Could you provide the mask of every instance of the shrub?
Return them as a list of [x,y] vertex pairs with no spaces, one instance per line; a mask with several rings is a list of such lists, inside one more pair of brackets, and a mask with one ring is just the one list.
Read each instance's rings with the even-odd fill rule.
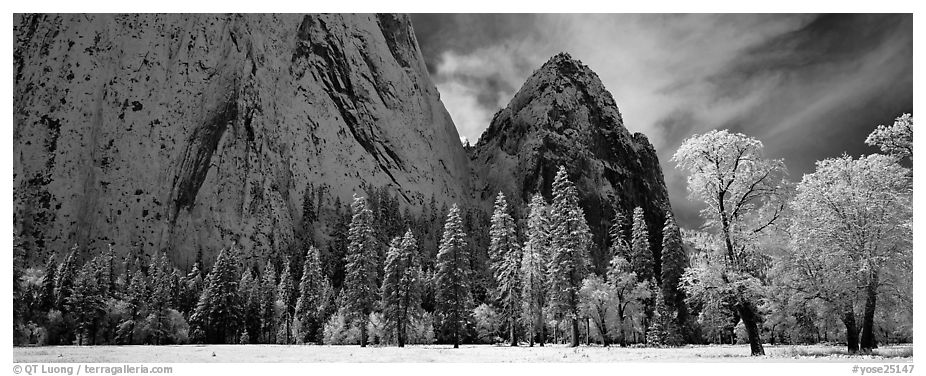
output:
[[360,336],[360,331],[356,324],[348,325],[345,313],[339,311],[331,316],[324,326],[324,332],[323,336],[325,344],[334,345],[355,344],[359,344]]

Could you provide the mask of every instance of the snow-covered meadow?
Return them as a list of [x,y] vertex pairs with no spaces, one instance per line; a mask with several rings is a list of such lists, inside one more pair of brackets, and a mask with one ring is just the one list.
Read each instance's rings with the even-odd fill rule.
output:
[[689,346],[678,348],[631,348],[587,346],[572,348],[561,345],[541,347],[518,347],[483,345],[462,345],[458,350],[446,345],[414,345],[403,348],[391,347],[272,345],[180,345],[176,346],[74,346],[14,347],[14,361],[26,363],[73,362],[108,362],[131,363],[164,362],[430,362],[655,362],[741,361],[746,362],[791,361],[858,362],[889,360],[893,362],[912,361],[913,345],[888,346],[874,350],[874,356],[847,356],[844,346],[766,346],[766,356],[750,357],[748,345],[735,345]]

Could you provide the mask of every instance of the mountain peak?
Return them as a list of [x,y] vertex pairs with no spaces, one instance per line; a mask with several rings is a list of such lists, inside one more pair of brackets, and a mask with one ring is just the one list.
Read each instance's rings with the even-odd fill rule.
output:
[[[625,128],[617,104],[597,75],[590,68],[566,53],[560,53],[553,56],[530,76],[506,108],[496,113],[471,155],[475,174],[483,179],[476,195],[488,208],[496,192],[503,191],[510,202],[525,203],[537,192],[550,199],[552,192],[551,187],[556,171],[564,166],[579,192],[580,200],[596,244],[605,244],[615,211],[628,215],[637,207],[643,207],[649,224],[664,223],[666,212],[671,210],[660,166],[654,149],[643,134],[633,135]],[[596,249],[591,256],[594,269],[603,273],[609,260],[607,253]],[[658,254],[662,228],[654,224],[650,230],[654,254]]]

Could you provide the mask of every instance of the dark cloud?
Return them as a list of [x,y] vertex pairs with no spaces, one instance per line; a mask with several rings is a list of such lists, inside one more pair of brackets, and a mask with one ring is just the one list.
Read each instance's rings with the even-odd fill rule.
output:
[[887,14],[785,15],[711,14],[638,15],[573,14],[507,15],[418,15],[412,15],[417,36],[433,79],[462,136],[474,141],[488,125],[492,114],[507,103],[530,73],[555,53],[565,50],[591,67],[615,97],[629,130],[647,134],[659,153],[674,210],[684,227],[699,227],[701,203],[688,201],[685,175],[669,160],[680,143],[688,136],[717,128],[726,128],[762,139],[770,156],[785,158],[794,181],[813,169],[816,160],[848,153],[852,155],[875,152],[864,144],[865,136],[879,124],[889,123],[902,112],[912,112],[912,15]]

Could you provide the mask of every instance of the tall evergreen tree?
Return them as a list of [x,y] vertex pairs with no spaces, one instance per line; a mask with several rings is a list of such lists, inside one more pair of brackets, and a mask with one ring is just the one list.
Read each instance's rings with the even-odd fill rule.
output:
[[645,219],[642,207],[635,207],[633,214],[631,253],[632,253],[631,262],[640,281],[647,281],[654,278],[654,260],[652,250],[650,249],[648,228]]
[[677,313],[677,318],[670,318],[670,322],[676,322],[682,325],[671,325],[666,328],[671,338],[685,337],[684,333],[679,332],[687,318],[684,293],[679,287],[679,283],[689,262],[683,246],[680,231],[671,212],[667,212],[663,235],[661,258],[662,291],[669,310]]
[[436,312],[441,319],[444,330],[452,335],[455,349],[459,347],[463,331],[470,320],[470,315],[473,302],[470,286],[470,279],[471,275],[467,243],[459,208],[455,203],[449,211],[445,225],[437,257],[436,290]]
[[516,327],[521,308],[521,288],[520,273],[522,258],[520,245],[516,233],[515,223],[509,212],[508,205],[502,192],[499,192],[496,198],[493,216],[491,218],[489,254],[491,262],[491,267],[496,283],[495,298],[500,304],[502,308],[502,313],[508,321],[509,327],[509,337],[511,346],[517,346]]
[[210,343],[232,343],[239,327],[241,320],[241,304],[238,292],[239,274],[237,270],[237,264],[230,254],[231,249],[223,249],[217,257],[212,269],[207,277],[204,291],[190,320],[192,324],[191,329],[194,333],[198,330],[202,332],[205,340]]
[[668,334],[666,329],[671,315],[667,308],[662,290],[656,287],[655,283],[651,283],[656,292],[654,300],[655,304],[654,313],[649,325],[646,330],[646,342],[647,346],[656,347],[661,347],[666,345],[666,341]]
[[150,319],[153,323],[153,331],[154,341],[156,345],[160,345],[165,336],[165,325],[168,318],[168,310],[170,309],[171,291],[170,269],[166,254],[162,253],[159,257],[153,257],[149,269],[151,293],[148,302],[148,311]]
[[276,331],[276,312],[275,308],[276,298],[276,289],[277,285],[276,278],[276,271],[272,263],[268,260],[261,274],[260,290],[260,301],[261,333],[261,340],[265,343],[274,343]]
[[112,297],[116,295],[116,282],[115,257],[115,252],[113,248],[113,243],[110,243],[104,257],[104,287],[107,296]]
[[319,336],[322,325],[322,317],[321,306],[323,305],[324,291],[328,282],[321,270],[320,252],[316,247],[310,246],[305,257],[302,275],[299,285],[299,296],[297,300],[294,313],[299,323],[299,340],[303,342],[319,342]]
[[243,344],[252,343],[256,343],[261,332],[261,310],[260,287],[259,279],[254,276],[254,274],[250,268],[246,268],[242,274],[238,287],[238,292],[241,305],[241,338],[238,342]]
[[367,341],[367,323],[378,299],[378,285],[375,279],[379,273],[377,260],[378,254],[377,245],[372,226],[372,212],[367,207],[365,198],[354,195],[352,206],[353,216],[350,224],[348,237],[349,241],[346,259],[347,269],[343,290],[347,311],[352,321],[357,322],[361,331],[360,346],[365,348]]
[[579,311],[579,290],[588,270],[588,249],[591,242],[591,234],[578,200],[577,190],[568,178],[565,168],[561,166],[556,175],[553,185],[554,198],[550,217],[552,222],[552,252],[548,268],[548,275],[551,292],[551,304],[555,311],[560,315],[571,320],[572,328],[572,346],[576,347],[579,343],[578,319]]
[[149,297],[148,290],[148,285],[146,277],[140,270],[135,270],[134,273],[128,271],[125,273],[128,286],[126,287],[125,300],[128,304],[129,317],[121,323],[117,333],[119,343],[124,344],[134,344],[135,332],[142,316]]
[[291,344],[292,330],[291,326],[292,322],[294,304],[297,297],[290,267],[290,262],[285,262],[284,267],[276,292],[276,299],[281,311],[279,320],[280,330],[278,337],[278,342],[282,344]]
[[73,282],[73,286],[66,300],[69,312],[73,313],[77,327],[78,345],[88,344],[84,339],[89,339],[89,344],[95,344],[95,336],[96,330],[105,312],[104,288],[100,283],[101,278],[102,260],[98,257],[86,263],[79,271]]
[[612,225],[609,230],[609,238],[610,244],[609,249],[610,257],[614,257],[615,255],[619,255],[626,259],[630,258],[631,254],[630,249],[630,245],[627,241],[624,229],[626,225],[626,216],[622,213],[621,213],[619,208],[615,208],[615,213],[612,221]]
[[530,202],[525,244],[521,266],[522,295],[524,299],[524,306],[523,310],[525,319],[528,323],[530,335],[529,342],[532,347],[535,336],[539,336],[539,345],[544,347],[545,335],[545,322],[543,313],[547,298],[546,276],[550,253],[549,211],[546,202],[539,193],[533,196]]
[[63,312],[67,312],[67,300],[70,295],[73,286],[74,280],[77,275],[78,269],[76,258],[78,249],[76,244],[66,256],[56,272],[55,287],[55,305],[58,310]]
[[402,237],[395,237],[392,241],[386,257],[384,279],[382,287],[383,307],[383,315],[386,333],[394,332],[399,347],[404,347],[408,330],[409,323],[418,315],[421,308],[421,272],[417,252],[417,241],[409,228]]
[[45,272],[39,294],[39,310],[46,311],[53,309],[55,305],[55,284],[56,272],[58,268],[58,265],[53,254],[48,257],[45,267]]

